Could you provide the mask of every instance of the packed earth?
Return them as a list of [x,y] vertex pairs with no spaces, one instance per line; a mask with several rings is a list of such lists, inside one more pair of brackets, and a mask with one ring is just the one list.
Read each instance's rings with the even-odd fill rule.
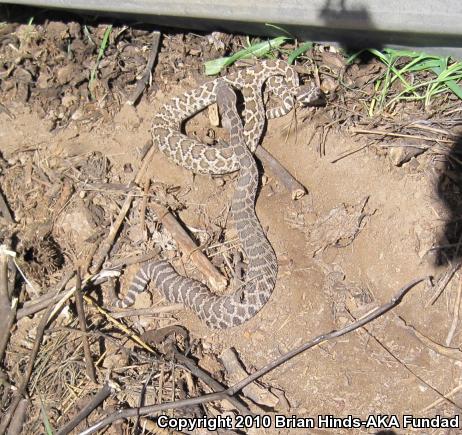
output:
[[[314,424],[309,433],[460,434],[440,421],[430,428],[418,428],[423,419],[460,417],[462,404],[462,341],[460,311],[462,289],[460,273],[462,157],[462,102],[454,92],[441,92],[429,99],[402,97],[403,81],[395,79],[383,95],[380,87],[389,69],[368,50],[350,60],[342,48],[310,43],[293,61],[302,83],[320,87],[326,99],[321,106],[299,108],[267,122],[259,144],[307,190],[293,194],[271,165],[257,159],[260,176],[256,212],[279,263],[276,285],[269,301],[253,318],[238,327],[211,331],[193,312],[165,300],[154,287],[138,295],[132,308],[114,310],[114,298],[123,297],[142,262],[160,258],[169,260],[179,273],[208,283],[207,271],[229,283],[228,292],[241,286],[239,272],[246,264],[229,212],[238,173],[217,176],[197,175],[175,164],[151,144],[153,118],[169,100],[214,78],[205,75],[204,64],[248,47],[248,36],[219,33],[195,33],[94,17],[4,6],[0,10],[0,259],[1,395],[1,430],[9,426],[13,433],[80,433],[118,410],[197,398],[231,386],[277,358],[323,334],[342,329],[390,301],[404,286],[422,277],[392,309],[358,329],[319,344],[281,364],[229,400],[224,397],[111,422],[105,433],[133,433],[138,426],[148,433],[211,433],[206,421],[231,420],[215,433],[292,433],[293,427]],[[230,136],[216,119],[212,106],[189,119],[184,126],[187,135],[213,147]],[[286,60],[301,44],[291,39],[265,53],[266,58]],[[249,56],[219,72],[223,75],[261,63],[261,58]],[[99,393],[105,397],[72,427],[68,425]],[[408,83],[427,80],[430,73],[425,70],[405,76]],[[386,419],[355,426],[353,422],[383,415]],[[173,427],[177,417],[198,426]],[[184,248],[185,233],[196,244],[194,250]],[[255,415],[237,425],[235,415]],[[271,94],[265,105],[277,105]],[[403,56],[394,66],[401,67],[407,60]],[[198,263],[210,259],[204,271]],[[406,425],[405,415],[417,419]]]

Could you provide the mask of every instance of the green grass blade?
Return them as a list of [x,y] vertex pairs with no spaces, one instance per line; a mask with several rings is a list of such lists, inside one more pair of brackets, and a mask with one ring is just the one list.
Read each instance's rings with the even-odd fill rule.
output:
[[373,54],[377,57],[384,63],[389,66],[392,62],[392,58],[391,56],[387,56],[383,53],[378,50],[374,49],[370,49],[366,50],[368,51],[372,54]]
[[90,93],[93,97],[92,93],[93,83],[95,79],[97,70],[100,62],[103,56],[108,45],[108,42],[110,34],[112,30],[112,25],[109,25],[105,30],[101,44],[99,48],[96,62],[90,74],[90,78],[89,83],[88,85],[90,90]]
[[288,58],[288,64],[293,64],[293,63],[297,57],[304,53],[313,47],[313,43],[311,42],[304,42],[296,49],[292,51]]
[[437,56],[431,56],[421,52],[410,50],[400,50],[388,48],[386,48],[382,51],[388,54],[388,55],[396,59],[402,57],[408,57],[412,59],[417,58],[422,56],[427,57],[432,57],[437,58]]
[[104,34],[103,37],[99,50],[97,60],[98,63],[102,58],[107,47],[110,34],[112,30],[112,25],[109,25]]
[[365,49],[363,49],[353,54],[347,58],[346,63],[348,65],[353,62],[356,58],[364,52],[368,50]]
[[411,65],[411,63],[406,66],[405,72],[418,72],[432,69],[440,65],[440,63],[438,59],[433,59],[429,60],[427,59],[423,59],[417,62],[416,62]]
[[281,27],[271,23],[265,23],[265,26],[271,27],[275,29],[279,32],[281,32],[287,36],[289,40],[290,39],[296,39],[295,36],[285,29]]
[[205,62],[205,75],[216,75],[223,69],[241,59],[245,59],[253,56],[256,57],[261,57],[269,53],[270,51],[279,47],[290,38],[284,36],[280,36],[270,40],[251,45],[244,49],[237,52],[231,56],[216,59]]
[[[460,80],[460,74],[458,77],[455,73],[462,72],[462,62],[457,62],[448,67],[447,68],[448,60],[446,57],[445,64],[438,67],[432,68],[436,75],[437,74],[438,78],[442,79],[446,86],[460,99],[462,99],[462,89],[453,78],[459,77]],[[442,68],[443,65],[445,69]]]
[[43,404],[43,402],[40,398],[40,405],[43,422],[45,429],[47,435],[53,435],[53,430],[51,425],[45,408]]
[[[460,99],[462,99],[462,85],[458,83],[462,78],[462,62],[453,62],[450,66],[450,58],[431,55],[420,52],[408,50],[398,50],[386,48],[381,51],[374,49],[367,49],[367,51],[374,55],[386,66],[386,70],[381,77],[377,79],[375,89],[379,96],[373,96],[369,110],[369,115],[385,107],[389,107],[399,101],[415,101],[424,100],[427,107],[435,96],[445,92],[451,91]],[[422,81],[423,76],[415,76],[415,83],[409,83],[407,74],[421,72],[422,70],[431,73],[436,77]],[[398,79],[404,84],[404,89],[390,99],[389,94],[392,84]],[[350,57],[347,62],[351,63],[362,51]]]
[[460,99],[462,100],[462,89],[455,81],[451,80],[447,82],[446,83],[447,87]]

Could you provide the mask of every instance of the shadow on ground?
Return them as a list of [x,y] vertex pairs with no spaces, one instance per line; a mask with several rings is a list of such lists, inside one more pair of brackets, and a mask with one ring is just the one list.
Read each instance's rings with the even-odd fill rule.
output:
[[439,175],[436,190],[439,198],[447,212],[445,219],[444,229],[437,244],[437,249],[435,257],[436,265],[443,265],[460,260],[462,255],[462,135],[459,135],[452,147],[444,158],[441,172]]

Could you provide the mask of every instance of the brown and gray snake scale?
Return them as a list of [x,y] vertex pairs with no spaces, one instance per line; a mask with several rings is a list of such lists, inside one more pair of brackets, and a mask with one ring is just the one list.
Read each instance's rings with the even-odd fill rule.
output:
[[[124,308],[133,304],[137,293],[143,292],[150,280],[169,302],[182,304],[191,309],[212,329],[223,329],[240,325],[254,316],[268,301],[275,286],[277,273],[277,261],[274,251],[265,234],[255,213],[255,201],[258,184],[258,172],[253,154],[259,142],[266,119],[283,116],[293,108],[295,99],[301,104],[317,104],[322,98],[321,90],[312,86],[299,86],[298,76],[294,68],[282,61],[262,61],[258,65],[209,82],[196,89],[174,98],[162,108],[155,117],[152,130],[154,143],[174,162],[196,173],[213,174],[223,174],[240,170],[231,207],[231,215],[248,262],[244,285],[233,293],[219,296],[214,294],[201,282],[179,275],[167,261],[148,262],[140,269],[131,284],[125,299],[114,302],[116,307]],[[229,145],[210,147],[181,133],[182,122],[216,101],[218,105],[224,125],[230,132]],[[263,86],[281,99],[281,106],[265,111],[262,96]],[[232,88],[242,91],[245,107],[243,113],[245,124],[243,128],[236,106],[236,95]]]

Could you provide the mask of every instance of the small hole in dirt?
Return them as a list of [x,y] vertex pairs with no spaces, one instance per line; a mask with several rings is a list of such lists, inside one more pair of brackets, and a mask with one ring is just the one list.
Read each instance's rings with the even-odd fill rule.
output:
[[33,247],[30,248],[25,251],[24,258],[24,260],[27,262],[36,261],[35,250]]

